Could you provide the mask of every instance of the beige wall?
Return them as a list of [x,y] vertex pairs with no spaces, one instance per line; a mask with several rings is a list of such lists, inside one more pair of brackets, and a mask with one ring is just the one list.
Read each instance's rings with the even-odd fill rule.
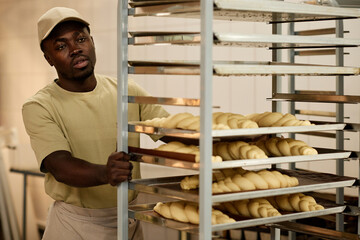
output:
[[[37,167],[36,161],[29,145],[29,140],[22,123],[21,108],[23,102],[56,77],[56,73],[45,61],[39,48],[37,39],[36,24],[38,17],[45,11],[54,6],[63,6],[72,7],[76,9],[89,20],[97,51],[97,61],[96,72],[116,76],[116,0],[70,0],[66,1],[50,0],[0,0],[0,125],[7,128],[17,127],[19,135],[19,146],[14,159],[8,158],[12,165],[24,167]],[[213,104],[221,107],[219,111],[230,111],[244,114],[267,111],[271,110],[271,103],[265,99],[271,96],[271,77],[229,77],[227,78],[214,78],[214,89]],[[149,76],[131,76],[154,96],[169,97],[182,97],[195,98],[200,96],[199,77],[177,76],[173,77]],[[199,59],[199,52],[197,47],[176,47],[158,46],[149,48],[143,47],[130,47],[129,52],[130,59],[186,59],[193,60]],[[42,179],[38,178],[31,178],[29,184],[30,207],[28,221],[31,225],[28,229],[29,239],[36,239],[35,222],[45,220],[48,206],[51,201],[43,192]],[[171,31],[199,31],[198,21],[188,19],[184,20],[163,18],[137,18],[130,20],[130,30],[142,30],[155,31],[166,30]],[[215,60],[248,60],[271,61],[271,52],[265,49],[217,47],[214,51]],[[271,26],[264,23],[234,23],[220,22],[214,26],[214,30],[247,33],[271,33]],[[327,77],[309,81],[306,77],[297,82],[298,88],[318,89],[335,90],[334,78]],[[19,220],[21,219],[22,177],[12,172],[9,176]],[[346,94],[360,94],[359,77],[349,77],[345,82]],[[169,174],[167,169],[150,166],[143,166],[143,177],[150,177]],[[334,172],[335,161],[330,161],[324,170],[324,163],[305,163],[300,166],[323,171]],[[359,20],[349,20],[346,29],[352,32],[346,36],[354,38],[360,38]],[[360,113],[358,105],[346,106],[346,115],[350,117],[350,122],[360,122]],[[359,66],[359,49],[349,49],[351,55],[346,57],[346,65]],[[358,161],[346,162],[346,175],[358,176]],[[349,134],[351,141],[346,142],[346,147],[359,150],[359,136],[355,134]],[[308,139],[313,146],[334,146],[334,142],[330,140]],[[186,111],[198,113],[198,109],[181,107],[166,107],[171,113]],[[303,103],[304,108],[319,109],[335,109],[330,105],[312,106]],[[316,58],[317,62],[333,64],[333,57],[328,56]],[[302,28],[316,27],[311,23],[296,25]],[[143,143],[149,146],[154,145],[144,136]],[[316,25],[325,26],[334,26],[324,22]],[[173,171],[170,174],[180,174],[184,171]],[[299,59],[299,61],[310,62],[308,58]],[[164,233],[164,238],[169,236],[175,233]],[[284,104],[284,112],[288,105]]]

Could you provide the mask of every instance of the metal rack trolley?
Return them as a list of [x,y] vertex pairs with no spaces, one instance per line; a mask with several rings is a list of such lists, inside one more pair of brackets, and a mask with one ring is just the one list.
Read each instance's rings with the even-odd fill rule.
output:
[[[336,123],[319,125],[308,127],[294,127],[262,128],[254,130],[212,130],[212,75],[226,76],[233,75],[237,76],[250,75],[273,75],[273,91],[277,91],[279,84],[278,76],[291,74],[298,75],[358,75],[360,69],[355,67],[334,67],[315,65],[299,65],[279,63],[279,50],[274,51],[272,62],[213,62],[212,51],[213,45],[221,42],[233,45],[262,47],[270,45],[275,49],[283,47],[294,47],[304,45],[316,46],[321,45],[329,45],[329,39],[307,38],[308,42],[304,39],[298,38],[285,38],[281,41],[273,35],[280,33],[279,23],[294,21],[307,21],[354,18],[360,18],[360,10],[328,7],[289,3],[280,1],[250,0],[215,0],[211,1],[203,0],[152,0],[119,0],[118,9],[118,113],[118,150],[127,150],[127,135],[129,131],[157,134],[199,139],[200,147],[200,162],[197,166],[200,171],[200,187],[197,195],[200,208],[200,225],[194,231],[199,233],[200,239],[211,239],[214,231],[271,223],[309,217],[309,215],[298,213],[286,215],[279,219],[271,218],[259,220],[252,220],[240,221],[230,224],[211,225],[211,208],[214,203],[224,201],[230,196],[234,199],[242,199],[242,195],[238,193],[225,196],[217,195],[212,196],[211,189],[212,170],[230,167],[239,166],[246,163],[233,161],[214,164],[208,161],[211,157],[213,138],[229,138],[244,135],[252,135],[291,132],[307,132],[315,130],[342,130],[346,125]],[[133,123],[127,124],[127,102],[165,103],[172,104],[171,99],[141,98],[133,98],[127,94],[127,77],[129,73],[134,74],[155,74],[200,75],[201,80],[200,109],[200,131],[196,132],[146,127]],[[200,43],[201,55],[201,62],[128,62],[128,44],[150,44],[159,40],[177,44],[188,44]],[[137,16],[168,16],[201,18],[201,33],[185,33],[190,35],[190,43],[183,33],[168,34],[154,33],[150,36],[144,33],[132,33],[132,37],[128,39],[128,15]],[[146,216],[146,206],[139,212],[132,208],[128,213],[127,196],[128,187],[140,190],[168,194],[168,189],[159,188],[155,190],[149,188],[140,181],[135,181],[130,183],[122,183],[118,188],[118,239],[127,239],[127,219],[129,215],[144,220],[155,219],[158,224],[180,230],[192,232],[191,227],[155,216],[151,212]],[[249,36],[245,39],[239,40],[242,36],[228,34],[214,33],[212,26],[214,19],[271,22],[273,26],[273,34],[270,42],[265,41],[263,36]],[[323,212],[319,211],[312,212],[310,216],[318,216],[327,214],[338,213],[344,211],[344,206],[331,206]],[[342,39],[336,39],[332,46],[360,46],[359,40],[349,41]],[[287,160],[283,158],[269,160],[271,164],[289,162],[317,160],[314,158],[305,159],[294,158]],[[173,160],[156,156],[150,156],[148,163],[167,164]],[[271,192],[261,191],[254,193],[253,197],[283,194],[286,190]],[[346,179],[334,187],[342,187],[351,186],[355,183],[355,179]],[[183,99],[182,105],[199,105],[198,101]],[[321,189],[320,184],[309,185],[306,190],[312,190]],[[181,192],[170,191],[170,195],[175,198],[181,196]],[[271,236],[279,239],[279,231],[276,227]],[[289,188],[287,192],[298,192],[305,189]],[[328,159],[338,159],[344,156],[333,155]],[[180,34],[185,41],[175,42]],[[272,109],[278,109],[275,101]],[[190,168],[195,165],[183,165]],[[258,71],[260,64],[262,71]],[[332,179],[332,183],[337,182]]]

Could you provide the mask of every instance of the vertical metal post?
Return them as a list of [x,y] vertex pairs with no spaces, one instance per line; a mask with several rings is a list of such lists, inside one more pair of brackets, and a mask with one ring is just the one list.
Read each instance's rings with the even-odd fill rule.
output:
[[[117,86],[118,90],[117,99],[117,147],[118,151],[128,151],[128,102],[127,98],[128,92],[128,36],[128,0],[118,0],[117,25],[117,63],[117,76],[118,82]],[[117,199],[118,207],[117,205],[118,225],[117,236],[118,240],[128,240],[128,183],[123,181],[117,188]]]
[[201,0],[201,78],[200,85],[201,91],[200,96],[201,101],[200,106],[200,180],[200,200],[199,204],[200,216],[200,222],[199,226],[200,236],[200,240],[207,240],[211,239],[212,231],[211,221],[212,207],[212,190],[211,186],[212,174],[212,164],[211,160],[212,150],[212,90],[213,64],[212,54],[213,40],[213,1],[205,0]]
[[270,229],[271,233],[271,240],[280,240],[281,236],[281,232],[279,228],[275,228],[271,227]]
[[27,175],[28,174],[24,173],[23,186],[23,195],[24,193],[23,202],[23,219],[22,223],[23,231],[22,239],[25,240],[26,240],[26,224],[27,218],[26,220],[27,214]]
[[[272,78],[272,94],[273,98],[278,92],[281,92],[281,76],[275,75],[273,75]],[[272,52],[272,61],[275,62],[281,62],[282,57],[281,54],[281,50],[277,49],[273,49]],[[282,33],[281,24],[272,24],[272,34],[280,34]],[[275,112],[281,112],[281,103],[277,101],[273,101],[272,104],[272,111]],[[277,47],[277,43],[272,46]]]
[[[344,76],[340,75],[336,77],[336,95],[344,95]],[[344,122],[344,103],[336,103],[336,122]],[[344,149],[344,131],[336,131],[336,148],[340,150]],[[336,48],[336,66],[344,66],[344,48]],[[344,38],[344,33],[343,20],[336,20],[336,38]],[[336,229],[339,231],[344,231],[344,217],[341,213],[336,215]],[[344,176],[344,159],[340,159],[336,161],[336,175]],[[344,188],[337,188],[336,191],[336,204],[344,204]]]
[[[288,92],[291,93],[295,93],[295,75],[291,75],[289,76],[288,87]],[[295,50],[293,49],[289,49],[288,55],[289,54],[288,59],[289,57],[289,63],[295,63]],[[288,35],[294,35],[295,33],[295,24],[296,23],[292,22],[290,23],[289,24]],[[289,113],[295,115],[295,102],[290,102],[289,105]],[[291,169],[295,169],[296,165],[295,163],[289,163],[289,168]],[[291,138],[295,138],[295,133],[290,133],[289,136]]]

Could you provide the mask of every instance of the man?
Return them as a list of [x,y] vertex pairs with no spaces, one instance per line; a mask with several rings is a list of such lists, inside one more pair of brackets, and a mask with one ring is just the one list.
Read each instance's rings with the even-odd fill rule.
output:
[[[90,34],[89,23],[82,18],[78,12],[68,8],[58,7],[49,10],[38,20],[38,32],[40,46],[48,63],[56,69],[58,78],[42,89],[23,105],[23,120],[41,170],[45,174],[45,189],[47,194],[55,200],[49,212],[48,220],[43,239],[57,240],[96,239],[116,239],[117,215],[116,186],[121,182],[140,177],[139,164],[129,162],[129,156],[123,152],[116,152],[117,94],[116,79],[94,74],[94,69],[96,61],[94,42]],[[169,114],[158,105],[129,104],[128,117],[129,121],[151,119],[157,117],[165,117]],[[128,95],[143,96],[149,95],[133,81],[129,81],[128,88]],[[133,133],[129,133],[128,145],[139,146],[139,136]],[[131,237],[137,224],[129,224],[129,239]],[[135,198],[134,192],[129,192],[129,202]]]

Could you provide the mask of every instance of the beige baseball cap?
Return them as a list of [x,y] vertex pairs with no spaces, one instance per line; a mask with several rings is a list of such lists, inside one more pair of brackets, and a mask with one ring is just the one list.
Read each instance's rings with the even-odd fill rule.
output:
[[41,45],[42,41],[46,38],[48,37],[51,32],[59,23],[67,21],[77,21],[89,26],[89,23],[85,20],[83,18],[76,10],[70,8],[62,7],[54,7],[41,16],[38,21],[38,34],[39,44]]

